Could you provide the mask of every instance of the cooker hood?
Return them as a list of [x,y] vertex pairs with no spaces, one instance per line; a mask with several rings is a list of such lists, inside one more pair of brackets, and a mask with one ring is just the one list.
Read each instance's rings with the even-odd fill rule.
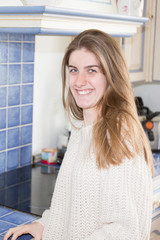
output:
[[131,37],[136,33],[138,28],[149,20],[148,18],[144,17],[124,16],[126,15],[113,14],[101,13],[70,9],[66,8],[62,8],[45,6],[21,6],[15,7],[0,7],[0,32],[17,33],[39,34],[44,35],[59,35],[72,36],[76,35],[82,31],[86,29],[96,28],[104,31],[116,37]]

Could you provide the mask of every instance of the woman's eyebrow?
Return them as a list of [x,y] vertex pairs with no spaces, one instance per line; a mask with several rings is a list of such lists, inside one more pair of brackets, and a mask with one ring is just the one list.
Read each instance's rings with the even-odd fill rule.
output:
[[68,65],[68,68],[78,68],[72,65]]
[[98,65],[87,65],[89,66],[85,66],[85,68],[90,68],[95,67],[100,68],[100,66]]
[[[90,68],[95,67],[100,68],[100,66],[98,65],[90,65],[83,67],[86,68]],[[77,68],[77,67],[72,65],[68,65],[69,68]]]

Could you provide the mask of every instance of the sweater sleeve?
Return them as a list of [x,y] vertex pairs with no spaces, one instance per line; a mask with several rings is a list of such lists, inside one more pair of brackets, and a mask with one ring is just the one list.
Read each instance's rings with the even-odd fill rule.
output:
[[151,219],[152,209],[152,179],[150,170],[143,157],[136,156],[136,159],[126,160],[119,166],[112,166],[107,172],[103,171],[102,197],[101,202],[101,215],[100,213],[101,228],[95,231],[87,238],[84,239],[87,240],[148,240],[150,236]]
[[45,226],[45,225],[48,220],[50,212],[51,211],[47,209],[47,210],[44,211],[41,218],[35,221],[35,222],[39,222],[41,225]]

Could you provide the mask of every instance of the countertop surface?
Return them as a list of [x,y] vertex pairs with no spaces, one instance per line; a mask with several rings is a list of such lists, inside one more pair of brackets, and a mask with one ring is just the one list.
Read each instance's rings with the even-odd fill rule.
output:
[[2,205],[21,211],[34,214],[41,216],[45,209],[49,208],[58,172],[59,166],[51,166],[41,165],[40,163],[35,165],[36,166],[31,165],[20,168],[1,174],[0,175],[0,205]]
[[[8,230],[9,229],[18,226],[18,225],[31,223],[37,219],[38,219],[38,217],[32,214],[22,212],[9,208],[5,207],[0,205],[0,240],[4,239],[3,238],[3,237]],[[18,238],[18,240],[26,240],[31,239],[34,237],[29,234],[25,234]]]

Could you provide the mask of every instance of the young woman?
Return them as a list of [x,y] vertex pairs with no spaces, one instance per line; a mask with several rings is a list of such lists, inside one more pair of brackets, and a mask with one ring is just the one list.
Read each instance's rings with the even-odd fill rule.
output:
[[23,226],[9,230],[4,239],[5,240],[13,233],[13,240],[24,233],[29,232],[38,240],[42,239],[48,240],[149,240],[150,234],[152,207],[152,179],[153,163],[152,154],[145,134],[139,121],[129,77],[128,70],[119,44],[110,35],[98,30],[86,30],[77,36],[70,44],[64,56],[62,67],[63,89],[63,102],[72,123],[72,131],[66,154],[59,172],[53,196],[50,209],[45,211],[40,220],[29,225]]

